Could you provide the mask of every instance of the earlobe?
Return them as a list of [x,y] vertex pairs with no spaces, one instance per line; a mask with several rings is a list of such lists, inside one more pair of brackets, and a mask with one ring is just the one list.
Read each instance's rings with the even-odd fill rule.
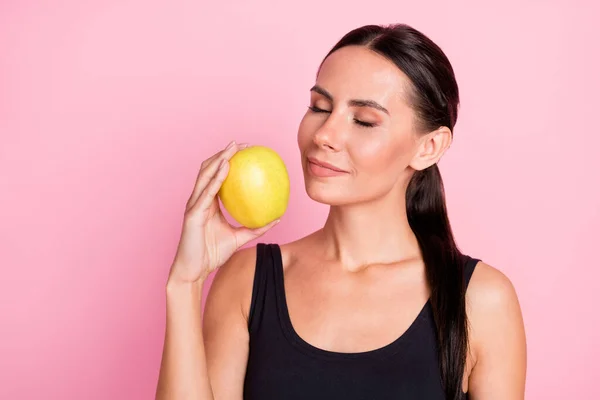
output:
[[419,171],[425,169],[438,162],[449,147],[452,141],[452,133],[448,127],[441,127],[423,136],[418,139],[418,149],[410,165],[414,169]]

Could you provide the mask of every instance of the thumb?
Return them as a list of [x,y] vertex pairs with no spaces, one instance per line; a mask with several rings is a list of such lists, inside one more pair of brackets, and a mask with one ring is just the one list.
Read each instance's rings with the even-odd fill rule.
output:
[[263,235],[269,230],[280,222],[280,219],[276,219],[278,220],[273,221],[265,226],[253,229],[242,227],[237,228],[235,233],[236,237],[236,241],[239,247],[244,245],[252,240],[257,238]]

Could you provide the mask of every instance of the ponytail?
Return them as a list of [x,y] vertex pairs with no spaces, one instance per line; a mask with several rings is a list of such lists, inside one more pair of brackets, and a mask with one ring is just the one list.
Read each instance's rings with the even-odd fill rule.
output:
[[408,221],[418,241],[426,267],[426,276],[430,291],[430,301],[436,326],[441,373],[447,399],[455,400],[462,398],[462,383],[466,359],[468,338],[467,321],[465,306],[465,290],[463,265],[460,253],[454,240],[447,214],[443,184],[438,165],[434,165],[424,170],[415,172],[408,186],[406,198]]

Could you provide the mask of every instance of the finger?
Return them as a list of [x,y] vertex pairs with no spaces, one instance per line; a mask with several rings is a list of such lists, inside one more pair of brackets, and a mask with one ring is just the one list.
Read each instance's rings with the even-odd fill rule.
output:
[[[222,159],[223,154],[230,146],[235,145],[235,142],[231,142],[226,148],[220,151],[209,158],[202,162],[200,169],[200,173],[201,172],[206,169],[209,165],[213,164],[216,162],[218,163],[220,159]],[[249,147],[248,146],[250,145],[247,143],[239,143],[241,144],[237,144],[238,151],[239,150]]]
[[193,206],[198,208],[203,211],[209,210],[208,209],[214,200],[221,186],[227,175],[229,170],[228,166],[229,166],[227,159],[223,159],[218,166],[217,170],[209,181],[200,195],[196,205]]
[[195,186],[186,205],[186,210],[194,206],[200,195],[204,190],[217,171],[222,160],[228,160],[238,151],[249,146],[245,144],[236,145],[235,142],[231,142],[224,150],[205,161],[199,172]]
[[240,247],[244,245],[252,240],[257,238],[263,235],[281,221],[278,219],[262,227],[251,229],[243,227],[237,227],[235,233],[237,246]]
[[222,150],[217,152],[207,159],[206,159],[201,163],[199,171],[199,174],[206,169],[207,166],[213,163],[213,161],[220,158],[225,150],[232,144],[230,143],[227,147]]

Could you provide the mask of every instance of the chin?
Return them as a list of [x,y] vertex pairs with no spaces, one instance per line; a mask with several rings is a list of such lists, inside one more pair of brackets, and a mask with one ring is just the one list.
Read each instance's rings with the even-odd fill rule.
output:
[[334,206],[346,205],[357,202],[359,200],[347,194],[347,189],[342,183],[334,182],[320,181],[309,175],[305,174],[305,189],[308,196],[313,200],[319,203]]
[[[343,179],[323,179],[312,176],[312,174],[305,172],[304,174],[305,190],[308,196],[316,202],[332,206],[344,206],[376,202],[391,195],[395,199],[392,201],[399,201],[393,187],[378,185],[373,182],[366,184],[359,184]],[[401,195],[404,196],[404,191]]]

